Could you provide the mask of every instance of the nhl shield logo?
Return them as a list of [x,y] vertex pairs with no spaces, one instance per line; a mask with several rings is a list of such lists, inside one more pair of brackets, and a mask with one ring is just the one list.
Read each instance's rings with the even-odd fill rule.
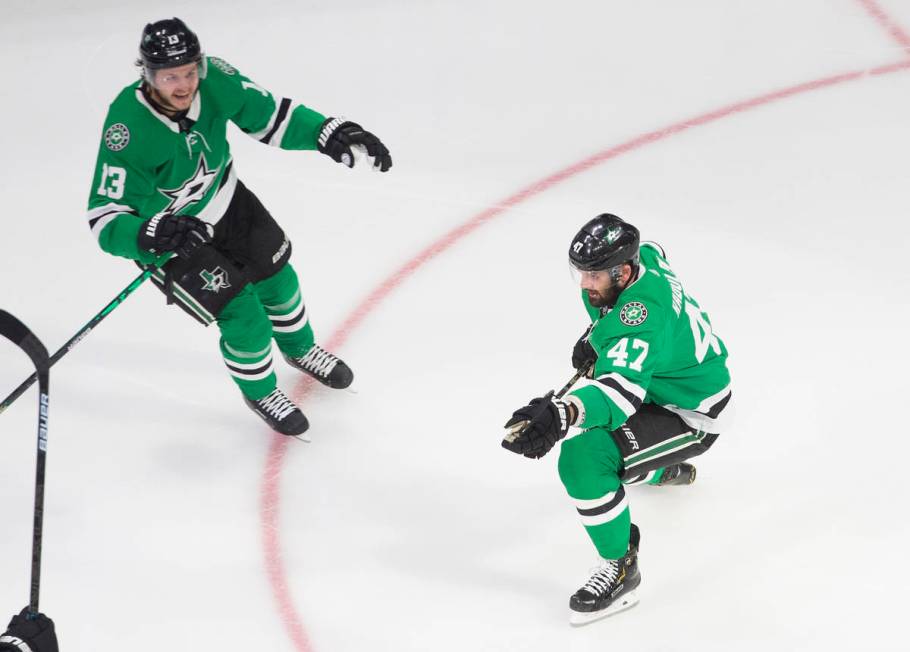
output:
[[629,302],[622,307],[619,317],[622,323],[628,326],[636,326],[642,323],[646,320],[648,313],[647,308],[641,302]]
[[220,266],[211,271],[203,269],[200,274],[205,283],[202,289],[208,291],[219,293],[221,289],[230,288],[229,277],[227,273]]

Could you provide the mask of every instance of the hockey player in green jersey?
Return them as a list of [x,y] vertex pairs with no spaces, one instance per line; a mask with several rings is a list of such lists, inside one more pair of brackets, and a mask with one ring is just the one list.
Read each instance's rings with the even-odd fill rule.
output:
[[88,205],[87,223],[104,251],[156,267],[153,279],[167,297],[204,324],[218,323],[222,358],[249,407],[280,433],[298,436],[309,426],[301,410],[277,387],[272,364],[272,339],[289,364],[333,388],[347,387],[354,377],[349,367],[336,356],[316,345],[295,272],[289,263],[292,243],[254,194],[238,179],[226,135],[228,120],[264,144],[291,150],[316,150],[349,167],[355,166],[355,150],[361,151],[377,170],[385,172],[393,165],[388,150],[377,137],[343,118],[330,118],[287,98],[280,98],[248,79],[225,60],[204,55],[196,35],[177,17],[145,25],[139,47],[141,78],[123,89],[110,106],[105,122]]
[[562,439],[558,468],[562,481],[601,559],[586,583],[570,599],[570,623],[583,624],[637,604],[639,529],[632,524],[624,485],[648,483],[654,485],[689,484],[695,480],[695,466],[683,461],[706,451],[717,438],[721,425],[719,419],[731,396],[726,346],[713,332],[707,315],[675,276],[660,245],[640,242],[638,229],[612,214],[602,214],[587,223],[573,239],[569,252],[570,263],[579,277],[583,301],[592,323],[573,349],[573,367],[586,372],[584,384],[561,397],[550,393],[515,411],[505,427],[510,430],[503,442],[505,449],[532,458],[540,458]]

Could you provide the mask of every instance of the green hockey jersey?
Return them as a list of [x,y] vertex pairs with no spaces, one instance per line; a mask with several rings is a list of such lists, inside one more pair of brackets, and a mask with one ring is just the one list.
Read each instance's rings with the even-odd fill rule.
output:
[[636,280],[623,290],[612,309],[601,309],[592,306],[582,291],[585,306],[594,324],[588,339],[598,355],[590,382],[568,394],[567,398],[579,408],[578,426],[585,428],[603,426],[611,430],[618,428],[644,403],[654,403],[677,413],[689,426],[706,432],[718,433],[717,417],[730,396],[730,376],[726,365],[727,351],[723,342],[713,333],[709,318],[691,295],[686,292],[668,264],[663,250],[655,243],[643,243],[640,249],[640,269]]
[[216,57],[206,57],[207,70],[185,119],[180,124],[159,112],[147,101],[139,80],[123,89],[110,106],[104,125],[88,206],[88,222],[103,251],[147,263],[155,261],[156,256],[138,248],[137,238],[142,222],[162,211],[193,215],[213,225],[224,215],[235,189],[237,180],[226,135],[227,121],[232,121],[245,133],[265,144],[292,150],[316,149],[319,130],[326,118],[321,114],[287,98],[279,98],[250,80],[225,61]]

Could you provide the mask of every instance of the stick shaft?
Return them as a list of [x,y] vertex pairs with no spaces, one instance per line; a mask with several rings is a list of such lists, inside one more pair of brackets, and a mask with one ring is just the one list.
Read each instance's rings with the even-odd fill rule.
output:
[[[88,335],[91,330],[116,308],[137,288],[154,273],[155,268],[147,268],[138,276],[58,350],[49,359],[50,367],[55,364]],[[4,411],[24,393],[38,378],[37,371],[23,381],[0,405],[0,414]]]

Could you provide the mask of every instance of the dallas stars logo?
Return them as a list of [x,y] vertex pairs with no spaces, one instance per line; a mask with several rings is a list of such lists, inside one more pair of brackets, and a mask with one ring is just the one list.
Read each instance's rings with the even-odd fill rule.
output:
[[629,302],[623,306],[620,312],[620,319],[622,323],[628,326],[636,326],[644,322],[647,318],[648,312],[645,306],[639,302]]
[[130,132],[124,123],[115,123],[108,128],[104,135],[105,145],[111,150],[116,152],[125,148],[128,144],[130,140]]
[[611,226],[608,230],[605,236],[608,244],[612,244],[622,235],[622,230],[620,226]]
[[203,269],[199,274],[206,283],[201,289],[218,293],[222,289],[230,288],[229,277],[227,273],[220,266],[210,271]]
[[200,157],[198,166],[192,177],[183,183],[180,187],[171,190],[159,189],[159,191],[171,200],[169,205],[162,212],[180,213],[186,207],[203,199],[218,174],[218,169],[209,169],[203,153]]

